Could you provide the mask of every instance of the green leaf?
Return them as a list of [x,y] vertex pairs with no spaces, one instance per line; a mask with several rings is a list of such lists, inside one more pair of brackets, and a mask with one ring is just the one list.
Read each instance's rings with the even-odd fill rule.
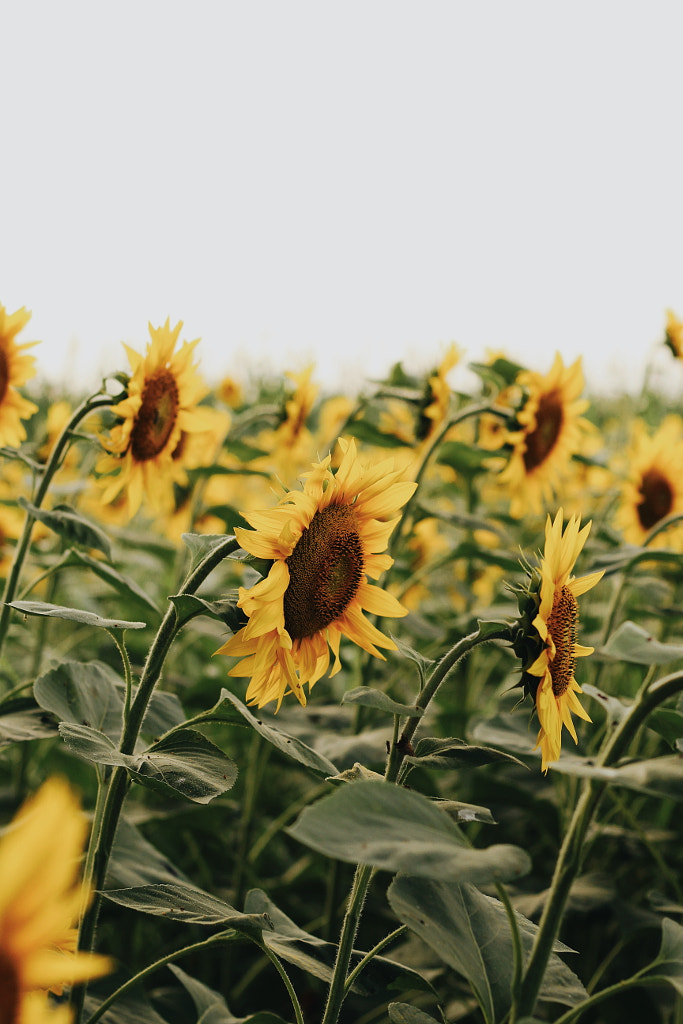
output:
[[379,447],[390,448],[406,447],[409,444],[404,440],[393,434],[387,433],[382,431],[366,420],[356,420],[346,426],[346,434],[352,436],[366,444]]
[[[34,696],[40,706],[56,715],[61,721],[88,726],[100,731],[112,740],[117,741],[121,732],[125,687],[124,681],[107,665],[98,661],[84,663],[68,660],[55,664],[34,682]],[[185,714],[176,695],[157,690],[153,694],[143,722],[142,732],[147,735],[162,734],[185,721]]]
[[625,621],[610,637],[607,642],[599,651],[602,655],[622,661],[645,665],[664,665],[683,659],[683,644],[662,643],[644,629],[631,621]]
[[442,799],[435,799],[433,803],[448,814],[455,820],[459,822],[477,821],[489,824],[497,824],[490,809],[481,806],[454,800]]
[[465,477],[472,477],[479,473],[488,472],[487,462],[494,458],[499,459],[501,454],[497,451],[492,451],[478,448],[474,445],[458,441],[449,441],[442,444],[438,451],[437,462],[451,467],[458,473]]
[[179,796],[196,803],[204,804],[232,787],[237,777],[237,768],[233,761],[198,731],[187,729],[176,732],[139,754],[129,755],[121,753],[102,732],[81,725],[62,721],[59,730],[70,749],[79,756],[96,763],[125,767],[132,778],[146,787],[168,795]]
[[582,684],[582,691],[595,700],[602,706],[610,722],[616,724],[629,714],[630,707],[611,695],[590,684]]
[[158,614],[159,609],[155,602],[149,597],[135,581],[121,574],[109,564],[93,557],[84,552],[72,548],[68,553],[68,558],[63,562],[64,567],[81,565],[88,568],[126,599],[134,598],[140,601],[153,611]]
[[115,741],[121,733],[123,705],[123,683],[110,666],[98,661],[87,662],[65,661],[54,665],[35,681],[33,689],[35,699],[41,707],[53,713],[62,721],[83,725],[101,732]]
[[[133,995],[127,994],[122,997],[100,1017],[101,1024],[169,1024],[166,1020],[157,1013],[144,995]],[[91,1017],[103,1000],[101,996],[95,997],[89,994],[86,998],[84,1007],[86,1018]]]
[[[512,937],[505,909],[500,901],[482,893],[472,885],[459,885],[448,881],[399,875],[392,883],[388,891],[389,902],[397,916],[438,953],[444,961],[467,979],[478,1001],[487,1024],[501,1020],[509,1010],[513,967]],[[587,994],[581,982],[556,954],[551,954],[540,998],[573,1006],[585,999]],[[517,920],[525,956],[529,954],[537,927],[517,913]]]
[[229,438],[225,442],[223,446],[226,451],[236,456],[243,463],[259,458],[267,457],[270,453],[263,449],[248,444],[241,440],[233,438]]
[[503,844],[483,849],[471,849],[465,846],[459,829],[442,810],[423,795],[385,782],[362,781],[350,786],[342,786],[303,811],[296,823],[287,830],[297,840],[330,857],[348,862],[369,864],[390,871],[406,871],[424,876],[483,884],[519,878],[530,870],[530,858],[521,848]]
[[237,778],[237,766],[222,750],[196,730],[184,729],[164,738],[137,757],[137,768],[129,768],[130,775],[145,786],[170,795],[179,795],[196,803],[205,804],[233,786]]
[[236,600],[230,600],[226,599],[212,602],[190,594],[181,594],[168,597],[176,609],[179,626],[183,626],[193,618],[200,615],[207,615],[225,624],[233,633],[238,631],[247,621],[246,616],[237,606]]
[[424,710],[414,705],[409,705],[396,702],[383,692],[367,687],[362,686],[345,692],[342,697],[341,704],[351,704],[374,708],[392,715],[415,717],[420,717],[424,714]]
[[78,544],[86,548],[99,550],[104,553],[107,558],[111,560],[111,545],[108,537],[98,526],[87,520],[83,516],[68,505],[57,505],[52,510],[47,510],[36,507],[23,497],[19,496],[16,502],[37,520],[57,534],[69,545]]
[[156,883],[137,887],[105,890],[103,894],[111,901],[139,912],[162,917],[167,919],[206,926],[220,925],[251,934],[273,927],[267,914],[243,914],[225,902],[191,885],[180,883]]
[[[261,889],[253,889],[246,895],[245,912],[267,915],[272,924],[272,930],[263,932],[262,939],[279,958],[324,981],[330,981],[337,954],[337,945],[323,940],[303,930],[272,902]],[[405,990],[432,991],[431,984],[417,972],[382,956],[376,956],[363,970],[352,986],[352,990],[362,996],[385,995],[388,990]],[[363,958],[364,952],[353,950],[350,963],[351,969]]]
[[327,777],[327,781],[337,784],[348,783],[371,780],[378,781],[384,781],[384,776],[379,773],[367,768],[360,763],[356,762],[352,767],[345,770],[336,775]]
[[233,694],[223,688],[217,704],[206,712],[194,719],[195,722],[204,721],[221,721],[231,725],[249,726],[277,749],[291,758],[324,776],[334,775],[338,774],[338,769],[333,763],[297,738],[270,725],[255,717],[247,707]]
[[41,707],[37,707],[35,701],[29,697],[18,697],[4,702],[0,706],[0,747],[16,742],[21,742],[49,737],[54,737],[57,733],[57,723],[53,717],[45,712]]
[[561,759],[552,765],[553,770],[562,774],[594,779],[650,795],[677,800],[683,800],[683,759],[677,755],[669,755],[626,764],[615,767],[606,767],[595,764],[589,759],[563,755]]
[[172,884],[191,883],[184,873],[144,837],[135,825],[123,818],[119,822],[110,858],[104,889],[121,889],[138,888],[144,885],[165,882]]
[[524,764],[512,755],[487,746],[474,746],[455,738],[442,739],[430,737],[423,737],[418,742],[413,755],[406,756],[405,761],[416,766],[444,769],[459,769],[476,767],[502,761],[510,761],[525,768]]
[[388,1013],[390,1024],[439,1024],[436,1019],[415,1007],[405,1003],[390,1003],[388,1006]]
[[141,629],[146,628],[146,622],[128,621],[104,618],[91,612],[37,601],[15,601],[8,602],[9,606],[25,615],[32,615],[46,617],[54,617],[83,624],[109,629]]
[[228,540],[235,538],[230,535],[224,534],[218,535],[206,534],[184,533],[181,538],[188,548],[191,556],[191,571],[193,571],[210,555]]
[[674,988],[680,997],[683,997],[683,926],[669,918],[664,918],[662,922],[662,939],[660,949],[656,958],[644,974],[645,979],[650,974],[665,978]]
[[167,966],[185,988],[193,1000],[198,1017],[197,1024],[287,1024],[281,1017],[268,1011],[261,1011],[247,1017],[237,1018],[229,1010],[223,996],[213,990],[206,985],[191,977],[176,965],[170,964]]
[[[664,738],[672,748],[677,749],[677,741],[683,737],[683,714],[677,710],[665,708],[658,708],[647,717],[647,726]],[[587,687],[583,686],[584,692]]]

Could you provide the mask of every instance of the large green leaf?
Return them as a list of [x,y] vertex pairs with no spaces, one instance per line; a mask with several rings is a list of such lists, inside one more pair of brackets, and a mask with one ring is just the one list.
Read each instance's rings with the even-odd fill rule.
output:
[[153,611],[158,614],[159,610],[156,604],[134,580],[118,572],[112,565],[99,559],[94,558],[85,552],[75,549],[71,549],[62,563],[62,567],[75,566],[82,566],[88,568],[121,595],[127,601],[132,598],[140,601]]
[[662,643],[644,629],[631,621],[624,621],[610,637],[607,642],[600,650],[601,654],[614,659],[644,665],[664,665],[683,659],[683,644]]
[[215,619],[228,626],[231,631],[235,632],[245,624],[247,619],[243,612],[237,606],[236,599],[224,599],[217,601],[209,601],[191,594],[170,595],[169,599],[173,604],[177,614],[179,626],[183,626],[193,618],[201,615],[205,615]]
[[350,704],[370,707],[392,715],[415,717],[420,717],[424,714],[424,710],[414,705],[409,705],[397,702],[392,699],[384,692],[368,687],[361,686],[345,692],[342,698],[342,704]]
[[[448,881],[399,875],[392,883],[388,891],[388,899],[396,915],[433,948],[446,963],[467,979],[478,1001],[487,1024],[501,1020],[509,1008],[513,966],[512,936],[504,907],[500,901],[485,895],[472,885],[460,885]],[[585,999],[587,994],[581,982],[554,952],[550,958],[540,998],[573,1006]],[[529,954],[536,929],[535,925],[517,913],[516,917],[525,955]],[[556,948],[566,951],[567,947],[558,944]]]
[[333,763],[297,738],[286,733],[256,717],[235,695],[223,687],[218,701],[212,708],[194,719],[195,722],[204,721],[216,721],[234,725],[251,727],[268,742],[289,757],[324,776],[336,775],[339,771]]
[[111,556],[111,545],[108,537],[99,527],[85,518],[68,505],[59,505],[50,510],[41,509],[33,505],[27,500],[20,496],[17,500],[18,504],[44,525],[59,535],[68,545],[75,544],[102,551],[109,560]]
[[593,779],[651,795],[676,800],[683,800],[683,758],[677,755],[669,755],[640,761],[636,761],[615,767],[607,767],[596,765],[589,759],[563,755],[559,761],[553,764],[553,770],[563,774]]
[[237,777],[237,767],[231,759],[199,732],[187,729],[176,732],[139,754],[129,755],[121,753],[103,733],[77,723],[61,722],[59,730],[68,746],[79,756],[92,762],[125,767],[132,778],[143,785],[166,795],[178,796],[203,805],[232,787]]
[[197,1024],[286,1024],[282,1017],[268,1011],[262,1011],[246,1017],[238,1018],[231,1013],[222,995],[192,977],[176,965],[169,964],[169,968],[185,988],[193,1000],[197,1014]]
[[[53,713],[62,721],[87,726],[102,732],[112,740],[117,741],[121,732],[125,687],[124,681],[107,665],[99,661],[81,662],[67,660],[55,664],[34,682],[34,696],[41,707]],[[184,722],[185,716],[180,702],[174,694],[156,691],[152,696],[141,730],[146,735],[159,735]]]
[[481,883],[508,880],[524,875],[531,867],[529,856],[520,848],[505,844],[495,845],[485,849],[471,849],[465,845],[460,831],[447,814],[423,795],[388,783],[368,780],[341,787],[304,810],[295,824],[288,829],[289,833],[301,842],[330,857],[348,862],[369,864],[390,871],[404,871],[429,877]]
[[[297,925],[260,889],[253,889],[247,895],[245,902],[245,912],[255,914],[265,914],[273,925],[272,930],[264,930],[262,939],[278,957],[314,976],[328,982],[331,978],[337,954],[337,946],[305,931]],[[385,957],[376,956],[361,972],[352,986],[353,991],[363,996],[384,994],[388,991],[432,991],[432,985],[417,972]],[[353,950],[351,957],[351,969],[357,965],[364,955],[361,951]]]
[[656,959],[649,967],[645,977],[649,974],[665,978],[675,989],[680,997],[683,997],[683,926],[669,918],[664,918],[662,922],[662,937],[661,946]]
[[423,1011],[409,1004],[396,1002],[388,1005],[388,1014],[390,1024],[439,1024],[434,1017],[427,1014]]
[[445,738],[423,737],[417,743],[413,754],[405,757],[406,762],[418,766],[445,769],[460,769],[476,767],[502,761],[508,761],[524,767],[523,763],[510,754],[490,747],[470,745],[457,738]]
[[164,882],[172,884],[191,883],[185,874],[143,836],[137,827],[125,819],[121,819],[118,826],[108,866],[105,888],[120,889],[136,888],[144,885]]
[[42,617],[53,617],[74,622],[109,629],[141,629],[146,628],[147,623],[139,621],[129,621],[105,618],[89,611],[56,605],[49,603],[34,601],[16,601],[8,602],[9,606],[25,615],[32,615]]
[[57,721],[42,708],[37,706],[35,701],[30,697],[16,697],[1,703],[0,708],[0,747],[12,743],[55,736],[57,732]]
[[182,883],[167,883],[163,882],[129,888],[104,890],[104,896],[113,902],[140,912],[172,920],[207,926],[223,926],[252,934],[272,927],[267,914],[243,914],[225,902],[194,886]]

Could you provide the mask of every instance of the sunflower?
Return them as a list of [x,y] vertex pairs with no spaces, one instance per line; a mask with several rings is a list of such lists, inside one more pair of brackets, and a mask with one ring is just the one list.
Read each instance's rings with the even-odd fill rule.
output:
[[73,952],[75,941],[74,924],[82,907],[83,893],[78,877],[79,862],[88,827],[75,797],[66,783],[58,779],[50,779],[20,809],[10,828],[0,839],[0,1020],[5,1024],[46,1024],[71,1020],[66,1008],[51,1012],[47,1000],[47,990],[61,992],[63,986],[76,984],[108,972],[112,967],[108,958],[93,954]]
[[676,358],[683,360],[683,321],[680,321],[671,310],[666,310],[667,322],[665,333],[665,343]]
[[541,747],[543,772],[560,757],[562,725],[566,727],[576,743],[577,737],[572,718],[572,712],[587,721],[591,720],[575,695],[582,692],[574,677],[576,659],[593,653],[594,649],[577,643],[579,612],[577,598],[595,586],[602,577],[603,572],[596,572],[576,579],[570,575],[590,530],[591,522],[579,529],[580,519],[577,514],[570,518],[563,533],[563,511],[559,510],[553,521],[547,516],[544,552],[537,570],[530,571],[531,582],[519,603],[522,614],[520,635],[513,646],[523,661],[522,685],[534,697],[540,725],[536,747]]
[[144,357],[124,344],[132,369],[126,397],[114,407],[119,421],[107,436],[99,436],[103,446],[108,452],[97,464],[97,471],[103,475],[101,500],[105,503],[114,502],[119,494],[125,493],[128,516],[132,517],[138,511],[144,496],[155,513],[169,512],[173,506],[173,483],[187,483],[186,462],[182,454],[184,435],[199,432],[211,432],[214,428],[213,409],[197,406],[207,390],[192,361],[197,340],[184,343],[178,352],[174,351],[182,325],[181,321],[171,330],[168,319],[163,327],[149,327],[151,338]]
[[[667,516],[683,513],[683,421],[680,416],[672,414],[664,418],[658,429],[651,436],[642,420],[634,421],[631,442],[626,456],[628,475],[622,486],[619,506],[616,515],[616,521],[627,542],[642,545],[651,530]],[[679,546],[683,536],[681,527],[661,532],[653,541],[653,546]]]
[[455,344],[451,344],[436,371],[428,380],[427,390],[424,408],[420,411],[420,422],[418,430],[421,440],[430,439],[444,423],[449,413],[451,397],[451,389],[447,379],[450,372],[457,364],[461,357],[461,351]]
[[500,475],[499,481],[508,485],[511,495],[510,513],[517,519],[529,511],[541,512],[543,502],[551,499],[556,488],[565,474],[571,457],[579,451],[583,433],[590,429],[590,425],[581,415],[587,408],[589,403],[579,398],[585,386],[580,358],[566,368],[558,352],[549,374],[543,375],[534,371],[521,371],[516,381],[526,395],[523,407],[517,413],[504,441],[512,448],[508,463]]
[[339,440],[342,457],[335,474],[330,469],[331,455],[304,474],[304,490],[288,492],[273,510],[244,514],[254,531],[235,529],[241,547],[257,557],[273,561],[268,575],[250,589],[240,588],[238,604],[250,622],[216,652],[242,658],[230,671],[229,675],[251,677],[246,700],[260,707],[275,699],[278,709],[285,693],[292,691],[303,706],[306,702],[304,685],[311,687],[328,671],[331,648],[335,659],[331,676],[341,669],[339,651],[342,634],[376,657],[383,658],[378,648],[395,649],[395,644],[366,619],[363,612],[390,617],[403,616],[407,611],[392,595],[367,582],[366,576],[376,580],[393,562],[384,550],[399,518],[391,518],[412,495],[417,484],[402,480],[402,471],[395,469],[393,458],[369,465],[360,464],[354,441]]
[[8,314],[4,306],[0,303],[0,446],[18,447],[27,435],[22,420],[29,418],[39,408],[16,391],[35,375],[35,360],[33,356],[25,355],[25,351],[38,342],[32,342],[17,346],[14,339],[29,321],[31,314],[23,307],[12,314]]

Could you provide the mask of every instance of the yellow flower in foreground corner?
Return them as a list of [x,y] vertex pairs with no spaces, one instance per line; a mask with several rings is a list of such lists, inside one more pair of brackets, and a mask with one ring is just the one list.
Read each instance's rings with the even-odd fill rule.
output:
[[186,484],[185,461],[183,454],[183,434],[214,430],[213,410],[197,405],[208,391],[192,360],[197,340],[184,343],[178,352],[174,351],[182,325],[180,321],[172,330],[168,319],[163,327],[149,327],[151,338],[144,357],[125,345],[132,369],[127,397],[116,405],[114,411],[121,421],[100,441],[109,453],[98,460],[98,473],[115,475],[102,480],[102,502],[113,502],[123,490],[127,499],[128,514],[131,518],[138,511],[144,496],[155,513],[169,512],[173,506],[173,483]]
[[562,725],[567,728],[576,743],[577,737],[572,718],[572,712],[587,721],[591,720],[575,695],[582,692],[574,677],[576,659],[593,653],[593,648],[577,643],[579,610],[577,598],[595,586],[602,577],[603,572],[597,572],[576,579],[570,575],[590,530],[590,522],[581,529],[579,515],[571,516],[563,533],[563,511],[559,510],[553,522],[548,515],[545,532],[545,547],[538,569],[531,572],[531,583],[526,595],[532,599],[532,611],[529,615],[530,629],[515,650],[528,660],[524,667],[523,685],[534,696],[540,725],[536,747],[541,747],[543,772],[560,757]]
[[33,403],[23,397],[16,389],[22,386],[35,375],[35,360],[33,356],[25,355],[25,351],[38,342],[31,342],[21,345],[15,343],[15,337],[29,321],[31,314],[24,307],[9,315],[4,306],[0,303],[0,446],[18,447],[27,435],[21,419],[28,419],[39,408]]
[[247,702],[261,706],[276,699],[278,708],[286,692],[293,692],[303,706],[306,702],[304,685],[311,687],[328,671],[330,647],[335,657],[332,676],[341,668],[339,650],[342,634],[376,657],[384,658],[377,648],[395,649],[395,644],[364,617],[363,611],[393,618],[406,614],[406,610],[392,595],[367,582],[366,576],[376,580],[393,562],[384,551],[398,518],[391,518],[413,494],[417,484],[403,480],[392,459],[368,465],[359,462],[354,441],[339,440],[342,457],[336,473],[331,472],[329,455],[304,476],[304,490],[289,492],[273,510],[243,514],[255,531],[235,529],[241,547],[256,556],[274,561],[267,577],[248,590],[240,587],[238,604],[249,617],[249,623],[216,652],[243,658],[228,674],[252,677],[247,692]]
[[498,479],[508,485],[511,492],[511,515],[519,517],[530,511],[541,512],[543,502],[551,499],[556,488],[565,473],[571,456],[579,451],[583,431],[589,429],[591,424],[580,416],[588,407],[588,401],[579,398],[584,388],[584,380],[580,358],[566,368],[558,352],[549,373],[545,375],[532,371],[522,371],[516,381],[528,394],[525,403],[516,416],[516,426],[507,433],[506,442],[513,447],[509,462]]
[[77,800],[66,783],[58,779],[51,779],[23,805],[9,828],[0,839],[0,1023],[9,1024],[66,1024],[71,1018],[67,1007],[50,1010],[46,991],[61,992],[62,988],[102,975],[111,969],[111,961],[99,955],[71,952],[75,939],[74,924],[82,907],[83,893],[78,876],[82,851],[88,827]]

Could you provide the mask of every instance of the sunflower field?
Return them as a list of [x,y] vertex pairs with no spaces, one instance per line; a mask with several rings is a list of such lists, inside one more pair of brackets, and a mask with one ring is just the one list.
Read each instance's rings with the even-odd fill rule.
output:
[[[138,351],[124,346],[97,394],[57,394],[38,381],[39,349],[29,353],[29,313],[0,308],[0,571],[4,589],[0,615],[0,1024],[575,1024],[683,1024],[683,423],[683,324],[670,312],[659,353],[680,376],[680,399],[671,401],[646,382],[641,394],[590,398],[579,361],[523,368],[499,352],[476,364],[454,345],[430,372],[417,377],[398,363],[355,395],[323,393],[312,367],[274,379],[227,377],[211,388],[200,375],[201,342],[183,340],[183,324],[154,326]],[[457,388],[451,382],[466,365],[471,387]]]

